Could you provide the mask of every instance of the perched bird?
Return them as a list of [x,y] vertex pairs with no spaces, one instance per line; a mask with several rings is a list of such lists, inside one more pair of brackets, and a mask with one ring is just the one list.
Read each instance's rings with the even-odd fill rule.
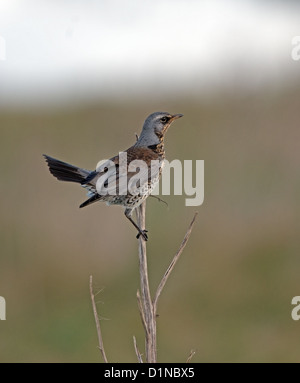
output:
[[122,205],[125,209],[125,215],[135,227],[138,231],[137,239],[142,236],[145,241],[148,239],[147,230],[142,230],[135,222],[132,217],[133,210],[140,205],[151,193],[159,181],[165,157],[164,142],[164,137],[166,132],[173,121],[183,116],[182,114],[177,114],[173,115],[165,112],[155,112],[147,117],[144,123],[142,131],[135,144],[125,151],[110,159],[99,163],[95,171],[91,171],[80,168],[61,161],[44,154],[51,174],[59,180],[78,183],[88,190],[89,199],[81,204],[80,208],[87,206],[98,201],[103,201],[110,205]]

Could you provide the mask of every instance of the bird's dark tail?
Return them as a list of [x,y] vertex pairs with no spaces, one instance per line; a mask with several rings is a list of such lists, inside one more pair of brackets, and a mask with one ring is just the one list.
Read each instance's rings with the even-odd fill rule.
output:
[[52,175],[61,181],[73,182],[83,184],[85,183],[85,180],[91,172],[87,170],[74,166],[56,159],[46,155],[43,155],[45,158],[48,165],[50,171]]

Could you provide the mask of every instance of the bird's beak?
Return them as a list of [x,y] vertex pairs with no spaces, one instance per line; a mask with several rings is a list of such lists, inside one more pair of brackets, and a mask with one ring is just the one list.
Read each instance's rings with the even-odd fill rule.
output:
[[171,121],[173,121],[179,118],[183,117],[183,114],[176,114],[171,117]]

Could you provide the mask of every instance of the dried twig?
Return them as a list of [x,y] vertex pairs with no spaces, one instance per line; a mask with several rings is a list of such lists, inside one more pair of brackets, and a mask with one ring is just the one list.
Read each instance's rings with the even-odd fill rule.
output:
[[133,338],[134,346],[137,358],[139,362],[139,363],[143,363],[142,356],[138,349],[136,339],[134,335]]
[[190,363],[191,360],[196,353],[196,351],[195,350],[191,350],[190,354],[186,362],[186,363]]
[[[137,297],[139,309],[146,336],[146,342],[145,346],[146,350],[146,363],[155,363],[157,359],[156,330],[156,317],[158,300],[170,274],[183,251],[191,234],[197,214],[196,212],[190,225],[180,246],[171,263],[165,273],[156,291],[155,298],[152,302],[149,284],[146,249],[146,243],[142,236],[139,237],[139,260],[140,282],[140,291],[137,291]],[[105,362],[108,363],[104,348],[100,324],[95,301],[95,296],[93,292],[92,280],[92,276],[90,276],[90,292],[97,331],[99,346],[102,355]],[[146,203],[144,202],[136,209],[138,226],[144,229],[145,227],[145,215]],[[138,349],[135,336],[133,338],[135,351],[139,362],[143,363],[142,355]],[[186,362],[190,362],[195,353],[196,352],[192,350]]]
[[[140,275],[141,295],[138,290],[137,296],[139,309],[146,335],[146,362],[153,363],[157,361],[156,329],[156,317],[158,300],[170,274],[183,251],[191,234],[197,214],[197,212],[194,216],[192,221],[178,250],[163,277],[157,289],[154,301],[152,301],[150,292],[148,274],[147,266],[146,243],[142,237],[139,238],[139,255]],[[145,228],[145,201],[137,209],[137,219],[139,227],[143,229]],[[192,352],[188,360],[188,361],[193,357]]]
[[100,323],[97,311],[95,300],[95,296],[93,292],[93,278],[91,274],[90,279],[90,294],[92,302],[93,311],[96,324],[97,334],[98,336],[99,348],[105,363],[109,363],[108,362],[104,348],[101,330]]
[[139,289],[137,292],[137,296],[138,306],[140,313],[143,326],[146,333],[148,332],[147,324],[144,314],[143,305],[140,294]]
[[[146,361],[149,363],[156,363],[156,322],[154,314],[152,301],[150,292],[149,283],[147,264],[146,247],[146,243],[144,239],[140,235],[139,240],[139,265],[140,275],[141,297],[141,303],[140,307],[141,315],[143,319],[146,331]],[[145,214],[146,204],[144,201],[137,209],[137,218],[138,226],[143,229],[145,228]]]
[[153,303],[154,314],[156,317],[158,300],[170,274],[179,258],[183,251],[191,234],[195,221],[197,214],[197,212],[196,212],[189,227],[181,244],[178,250],[169,266],[164,275],[157,289]]

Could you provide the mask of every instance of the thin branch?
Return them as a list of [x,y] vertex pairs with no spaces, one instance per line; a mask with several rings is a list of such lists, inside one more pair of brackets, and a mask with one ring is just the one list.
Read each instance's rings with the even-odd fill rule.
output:
[[198,213],[196,212],[187,231],[183,240],[178,250],[169,266],[164,275],[157,289],[153,303],[153,308],[155,316],[157,311],[157,306],[160,295],[166,283],[169,276],[178,260],[184,249],[188,241],[190,236]]
[[[156,323],[150,291],[148,273],[147,265],[146,244],[145,240],[140,235],[139,240],[139,265],[140,275],[141,297],[141,306],[146,328],[146,361],[149,363],[155,363],[157,359],[156,350]],[[145,201],[136,209],[137,213],[137,220],[139,228],[145,229],[145,217],[146,205]]]
[[138,306],[140,313],[143,326],[146,333],[148,332],[147,323],[145,317],[143,306],[143,305],[140,294],[139,289],[137,292],[137,296]]
[[92,302],[93,311],[96,324],[97,334],[98,336],[99,348],[105,363],[109,363],[108,362],[104,348],[101,330],[100,323],[97,311],[95,300],[95,296],[93,292],[93,278],[91,274],[90,279],[90,294]]
[[196,351],[195,350],[191,350],[190,354],[186,362],[186,363],[190,363],[191,360],[196,353]]
[[139,362],[139,363],[143,363],[142,356],[139,350],[138,349],[136,339],[134,335],[133,338],[134,346],[137,358]]

